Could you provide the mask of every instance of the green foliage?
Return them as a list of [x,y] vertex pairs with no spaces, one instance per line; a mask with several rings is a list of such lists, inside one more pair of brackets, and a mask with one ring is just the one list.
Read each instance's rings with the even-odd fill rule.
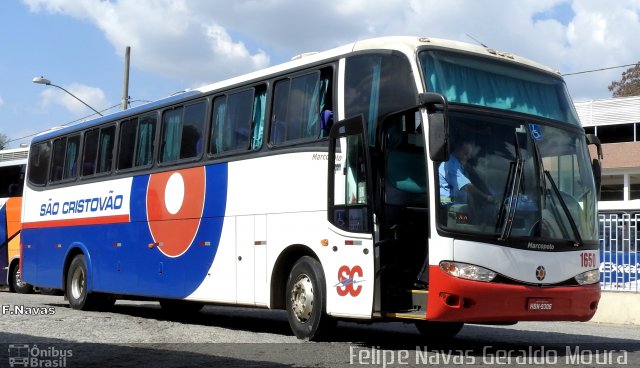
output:
[[0,133],[0,150],[4,149],[8,147],[8,142],[9,138],[3,133]]
[[620,80],[614,81],[608,86],[608,90],[612,93],[613,97],[617,97],[640,96],[640,62],[635,65],[629,68],[624,72],[623,72]]

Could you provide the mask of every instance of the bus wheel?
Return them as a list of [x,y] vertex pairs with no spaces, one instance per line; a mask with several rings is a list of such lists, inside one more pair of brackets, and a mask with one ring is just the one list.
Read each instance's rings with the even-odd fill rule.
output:
[[325,278],[320,263],[316,260],[308,256],[304,256],[297,261],[291,271],[286,286],[286,307],[289,323],[292,330],[298,339],[311,340],[318,340],[324,332],[325,334],[335,322],[329,318],[325,313]]
[[68,270],[66,282],[66,291],[70,307],[74,309],[83,310],[88,310],[107,309],[113,306],[116,300],[112,296],[95,293],[89,293],[87,290],[87,269],[84,255],[80,254],[73,259]]
[[419,321],[415,323],[415,325],[419,332],[425,337],[429,339],[437,340],[448,339],[452,339],[462,328],[464,324],[456,322],[443,322],[423,321]]
[[18,264],[15,264],[12,269],[10,276],[11,287],[14,292],[22,294],[29,294],[33,292],[33,286],[23,281],[21,277],[20,268]]

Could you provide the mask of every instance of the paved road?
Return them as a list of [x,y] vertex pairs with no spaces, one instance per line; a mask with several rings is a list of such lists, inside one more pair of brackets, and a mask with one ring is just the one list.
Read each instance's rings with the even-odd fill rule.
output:
[[640,366],[640,335],[638,327],[582,323],[523,323],[513,326],[466,325],[454,341],[429,341],[421,337],[412,325],[397,323],[366,325],[341,322],[330,342],[314,343],[303,342],[292,337],[284,312],[213,306],[207,306],[199,314],[169,317],[162,312],[157,303],[121,301],[109,312],[84,312],[71,310],[61,296],[21,295],[0,291],[0,366],[8,366],[12,357],[15,366],[24,366],[19,358],[30,357],[29,365],[79,367],[91,366],[118,367],[210,367],[219,366],[254,367],[304,366],[319,367],[354,366],[381,367],[430,366],[573,366],[625,366],[633,367]]

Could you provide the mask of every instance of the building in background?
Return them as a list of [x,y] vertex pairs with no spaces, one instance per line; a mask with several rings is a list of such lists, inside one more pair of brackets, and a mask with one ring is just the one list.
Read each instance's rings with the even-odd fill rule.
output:
[[639,278],[640,260],[638,256],[640,237],[640,154],[640,96],[635,96],[576,102],[575,106],[586,133],[596,134],[601,141],[604,157],[602,164],[602,190],[599,205],[601,256],[601,278],[603,290],[626,290],[640,292]]

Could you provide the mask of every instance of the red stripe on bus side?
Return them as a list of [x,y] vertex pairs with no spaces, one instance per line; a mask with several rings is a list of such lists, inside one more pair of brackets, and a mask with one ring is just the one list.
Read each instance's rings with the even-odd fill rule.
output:
[[61,227],[104,224],[125,223],[130,221],[129,215],[117,215],[113,216],[109,216],[88,218],[59,220],[36,222],[22,223],[22,229],[44,228]]

